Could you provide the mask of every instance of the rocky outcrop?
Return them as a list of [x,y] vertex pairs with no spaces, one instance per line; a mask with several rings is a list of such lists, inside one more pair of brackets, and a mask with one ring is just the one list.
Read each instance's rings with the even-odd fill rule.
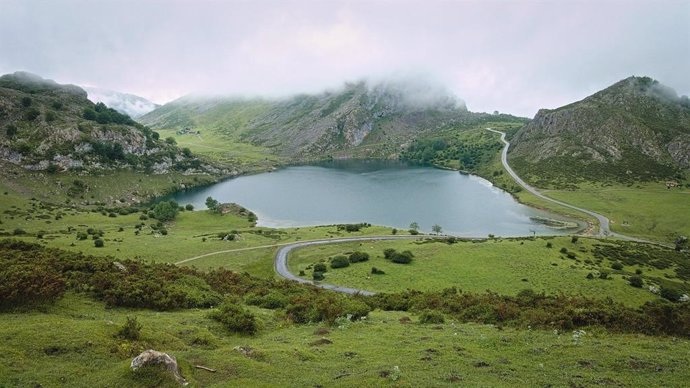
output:
[[188,382],[182,377],[175,357],[171,356],[165,353],[150,349],[143,352],[132,360],[130,368],[134,371],[138,370],[139,368],[153,366],[161,366],[171,373],[178,383],[184,386],[188,385]]
[[531,122],[521,129],[511,141],[510,158],[523,168],[544,166],[573,167],[571,174],[588,170],[582,166],[601,164],[603,166],[621,166],[621,168],[590,168],[593,173],[599,173],[604,169],[613,174],[621,171],[649,169],[649,177],[671,173],[675,170],[690,167],[690,105],[685,97],[678,97],[674,91],[647,77],[630,77],[580,101],[552,110],[541,109]]

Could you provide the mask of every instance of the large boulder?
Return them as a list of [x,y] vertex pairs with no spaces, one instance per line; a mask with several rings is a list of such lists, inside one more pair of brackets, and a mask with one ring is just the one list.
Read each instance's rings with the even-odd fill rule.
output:
[[184,386],[188,385],[188,382],[182,377],[175,357],[171,356],[165,353],[154,350],[150,349],[143,352],[132,360],[130,368],[135,371],[142,367],[153,365],[163,365],[167,371],[173,374],[178,383]]

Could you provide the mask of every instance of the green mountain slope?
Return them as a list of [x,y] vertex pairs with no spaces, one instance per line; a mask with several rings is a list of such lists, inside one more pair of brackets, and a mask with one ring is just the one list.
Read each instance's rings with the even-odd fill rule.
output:
[[203,163],[188,152],[178,149],[172,140],[164,141],[153,131],[101,103],[95,104],[87,99],[87,93],[75,85],[62,85],[29,73],[17,72],[0,77],[0,161],[14,164],[29,170],[56,172],[63,170],[104,170],[127,167],[149,172],[164,173],[174,170],[189,172],[202,172],[215,169]]
[[630,77],[582,100],[554,110],[540,110],[532,121],[519,131],[512,140],[510,159],[520,173],[540,186],[566,187],[581,181],[628,181],[670,179],[680,179],[690,168],[690,102],[686,96],[678,97],[675,91],[647,77]]
[[418,82],[393,82],[373,84],[360,82],[346,84],[341,90],[312,95],[299,95],[283,99],[246,99],[223,97],[200,97],[188,96],[172,102],[141,117],[140,122],[157,129],[200,130],[202,136],[210,131],[210,135],[220,135],[229,143],[244,143],[270,150],[274,154],[294,161],[315,159],[353,157],[395,158],[414,139],[422,135],[459,127],[465,127],[495,117],[489,114],[469,112],[462,101],[456,99],[443,89]]

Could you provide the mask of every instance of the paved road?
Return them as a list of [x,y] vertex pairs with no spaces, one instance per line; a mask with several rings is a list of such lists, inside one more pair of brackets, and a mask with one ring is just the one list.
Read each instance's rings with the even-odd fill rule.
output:
[[611,231],[609,219],[601,214],[582,208],[551,198],[543,194],[520,178],[509,165],[507,159],[507,155],[510,144],[505,138],[505,133],[500,131],[489,128],[485,128],[488,130],[501,135],[501,141],[505,144],[501,156],[501,160],[504,167],[515,181],[528,191],[538,197],[551,202],[574,210],[579,211],[594,217],[598,220],[600,226],[598,236],[603,237],[611,236],[626,240],[655,244],[669,247],[669,245],[642,239],[635,238]]
[[277,253],[275,258],[274,265],[276,271],[281,277],[301,283],[311,284],[321,288],[349,294],[374,295],[374,292],[352,288],[338,286],[309,280],[301,278],[291,273],[288,268],[287,263],[288,254],[295,249],[309,246],[349,242],[368,241],[395,240],[430,238],[444,238],[440,236],[419,235],[417,236],[385,236],[363,237],[344,238],[323,240],[294,243],[281,248]]
[[505,144],[501,156],[501,160],[504,167],[514,180],[525,189],[536,196],[543,199],[560,205],[572,209],[582,212],[594,217],[598,220],[600,226],[598,236],[608,236],[612,234],[609,225],[609,219],[601,214],[566,203],[546,196],[520,178],[509,165],[507,159],[507,155],[510,144],[505,138],[505,133],[494,129],[486,128],[488,130],[497,133],[501,135],[501,141]]

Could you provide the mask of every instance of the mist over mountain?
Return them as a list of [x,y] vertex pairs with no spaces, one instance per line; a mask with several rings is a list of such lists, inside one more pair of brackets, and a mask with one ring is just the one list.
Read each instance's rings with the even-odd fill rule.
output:
[[96,87],[82,87],[88,94],[88,98],[95,103],[101,102],[110,107],[133,118],[136,118],[152,111],[160,106],[142,97],[131,94],[114,91]]
[[330,157],[396,157],[404,145],[421,134],[455,126],[478,122],[493,115],[482,113],[471,113],[466,108],[465,103],[440,85],[419,81],[362,81],[345,84],[341,89],[327,91],[317,94],[303,94],[281,99],[250,98],[215,96],[186,96],[165,105],[141,117],[140,122],[157,129],[186,129],[208,131],[242,142],[269,148],[279,155],[297,160]]

